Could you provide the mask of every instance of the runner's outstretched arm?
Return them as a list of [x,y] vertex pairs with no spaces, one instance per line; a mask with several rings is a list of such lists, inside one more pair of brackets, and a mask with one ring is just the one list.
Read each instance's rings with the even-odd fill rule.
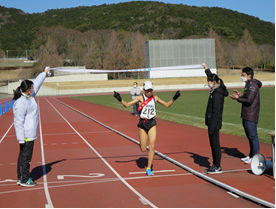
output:
[[166,102],[160,99],[159,97],[155,96],[156,97],[156,101],[165,107],[169,108],[174,102],[177,98],[178,99],[179,96],[181,96],[180,91],[178,90],[170,101]]
[[129,102],[127,102],[123,100],[118,92],[114,91],[114,95],[113,95],[125,108],[129,107],[138,102],[141,101],[142,97],[141,95],[137,97],[135,97],[137,98]]

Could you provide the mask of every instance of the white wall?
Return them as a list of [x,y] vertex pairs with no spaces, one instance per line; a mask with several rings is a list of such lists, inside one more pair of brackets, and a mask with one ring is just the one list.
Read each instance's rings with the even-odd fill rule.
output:
[[[159,71],[150,71],[149,74],[149,78],[167,78],[184,77],[205,77],[206,75],[204,71],[204,69],[188,69],[184,70],[177,70]],[[216,69],[211,69],[212,73],[216,73]]]

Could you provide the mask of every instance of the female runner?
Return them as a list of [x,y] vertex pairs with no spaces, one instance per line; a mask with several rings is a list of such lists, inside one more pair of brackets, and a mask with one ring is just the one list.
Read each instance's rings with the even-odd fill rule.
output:
[[139,102],[138,112],[139,110],[140,119],[138,125],[139,130],[140,146],[142,152],[146,152],[147,146],[147,139],[149,139],[149,144],[148,163],[146,171],[147,176],[151,176],[155,174],[151,171],[155,151],[156,131],[156,102],[157,102],[166,107],[169,108],[180,95],[180,91],[177,91],[174,96],[170,101],[166,102],[162,100],[157,96],[153,95],[153,91],[154,87],[150,81],[145,81],[143,87],[144,92],[135,99],[130,102],[127,102],[123,100],[118,92],[114,91],[114,97],[126,108],[138,102]]

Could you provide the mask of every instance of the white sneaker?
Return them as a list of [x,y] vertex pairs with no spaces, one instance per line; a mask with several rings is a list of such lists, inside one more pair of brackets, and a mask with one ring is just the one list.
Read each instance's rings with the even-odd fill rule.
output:
[[247,164],[250,164],[252,159],[248,156],[247,157],[241,158],[241,162],[242,161]]

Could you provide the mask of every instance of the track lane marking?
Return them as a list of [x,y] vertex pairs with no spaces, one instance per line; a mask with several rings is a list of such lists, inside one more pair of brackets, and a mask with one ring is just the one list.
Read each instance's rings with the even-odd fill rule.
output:
[[[153,171],[154,173],[158,173],[171,172],[175,172],[175,170],[156,170],[158,171]],[[144,170],[142,173],[142,171],[140,172],[129,172],[130,175],[141,174],[145,174]]]
[[4,139],[12,127],[13,126],[13,122],[6,132],[2,137],[0,141],[0,145]]
[[42,165],[43,173],[43,185],[46,198],[47,202],[48,203],[44,206],[47,208],[52,208],[54,207],[50,196],[48,186],[47,179],[47,175],[45,163],[45,157],[43,144],[42,127],[41,123],[40,106],[39,100],[38,98],[38,102],[39,124],[40,137],[41,153]]
[[[190,172],[196,176],[214,184],[219,187],[237,194],[248,199],[249,200],[258,204],[260,204],[267,207],[275,207],[275,204],[272,203],[259,198],[242,191],[236,188],[230,186],[224,183],[210,177],[204,173],[204,174],[197,171],[175,160],[156,150],[155,149],[155,154],[184,169]],[[139,145],[140,143],[136,140],[117,130],[107,125],[80,111],[67,104],[56,99],[54,99],[58,102],[80,114],[89,119],[103,126],[108,129],[113,131],[118,134]]]
[[125,179],[123,179],[117,171],[99,154],[94,147],[88,143],[86,139],[76,130],[66,118],[62,115],[48,99],[45,100],[52,106],[52,107],[63,119],[75,132],[90,148],[91,150],[95,152],[98,156],[107,166],[126,186],[134,193],[140,198],[144,200],[147,204],[154,208],[157,208],[157,206],[155,205],[146,198],[135,189],[129,184],[127,183]]

